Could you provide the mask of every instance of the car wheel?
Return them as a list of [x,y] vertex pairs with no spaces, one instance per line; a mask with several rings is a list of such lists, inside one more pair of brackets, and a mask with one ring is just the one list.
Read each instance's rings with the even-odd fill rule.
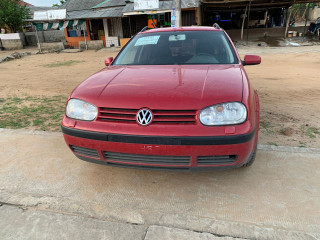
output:
[[255,149],[251,154],[248,161],[246,161],[248,162],[244,164],[243,167],[250,167],[253,163],[255,161],[257,149],[257,144],[255,148]]

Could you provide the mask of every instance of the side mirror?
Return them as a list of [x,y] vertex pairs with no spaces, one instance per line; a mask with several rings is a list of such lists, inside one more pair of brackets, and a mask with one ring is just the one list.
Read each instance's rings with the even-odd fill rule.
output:
[[113,57],[109,57],[105,59],[105,65],[107,66],[111,65],[112,61],[113,61]]
[[245,55],[243,63],[245,65],[257,65],[261,63],[261,57],[256,55]]

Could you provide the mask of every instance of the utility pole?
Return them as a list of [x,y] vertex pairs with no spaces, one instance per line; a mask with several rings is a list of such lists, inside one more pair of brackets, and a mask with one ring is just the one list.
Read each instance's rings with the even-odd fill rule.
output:
[[175,7],[176,15],[176,27],[180,27],[182,26],[181,11],[181,0],[175,0],[176,4],[176,9]]

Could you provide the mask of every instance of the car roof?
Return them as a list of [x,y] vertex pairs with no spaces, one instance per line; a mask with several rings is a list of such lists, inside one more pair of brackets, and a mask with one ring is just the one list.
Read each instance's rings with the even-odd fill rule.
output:
[[185,31],[222,31],[224,30],[213,27],[209,27],[195,26],[191,26],[189,27],[180,27],[178,28],[174,27],[158,28],[147,30],[143,32],[138,33],[140,34],[151,33],[164,32],[168,32]]

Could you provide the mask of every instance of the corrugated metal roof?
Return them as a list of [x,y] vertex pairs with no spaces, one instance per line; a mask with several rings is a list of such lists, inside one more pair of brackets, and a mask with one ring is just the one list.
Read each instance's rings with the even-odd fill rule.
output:
[[[169,10],[175,7],[175,1],[160,1],[159,4],[159,8],[157,9],[151,9],[154,10]],[[181,3],[181,7],[182,9],[198,7],[199,5],[199,0],[182,0]],[[131,3],[125,6],[123,10],[124,13],[129,12],[133,12],[138,10],[136,10],[134,10],[134,5],[135,4]],[[140,11],[145,11],[143,10],[139,10]]]
[[62,9],[67,9],[67,11],[73,11],[88,10],[100,3],[104,1],[105,0],[69,0],[59,7]]
[[29,9],[31,14],[33,15],[35,11],[39,11],[54,10],[59,8],[51,7],[33,6],[27,6]]
[[287,7],[292,5],[296,3],[318,2],[320,1],[318,0],[280,0],[276,1],[272,0],[225,0],[201,0],[201,2],[210,6],[217,8],[228,8],[232,7],[234,8],[243,7],[247,6],[251,1],[251,7]]
[[98,10],[87,10],[75,11],[67,12],[67,19],[71,20],[72,19],[90,19],[97,18],[116,17],[122,17],[123,15],[123,7],[115,7],[113,8],[104,9]]
[[107,8],[111,7],[124,6],[126,5],[126,0],[106,0],[104,1],[93,7],[92,7],[93,9],[100,8]]

